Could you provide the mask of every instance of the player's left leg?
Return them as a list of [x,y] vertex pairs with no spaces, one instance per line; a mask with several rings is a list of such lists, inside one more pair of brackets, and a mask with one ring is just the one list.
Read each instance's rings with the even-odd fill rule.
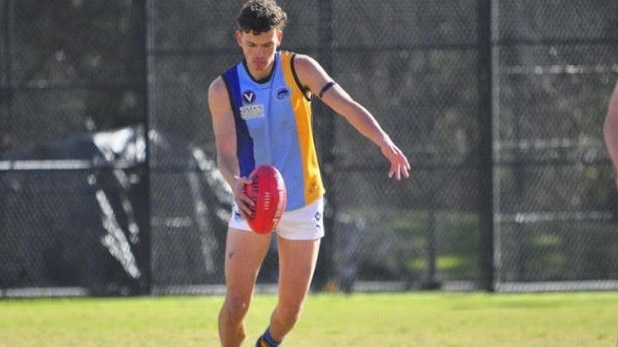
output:
[[270,325],[265,334],[273,340],[280,342],[292,329],[300,316],[304,302],[307,296],[310,284],[315,270],[320,243],[320,239],[312,240],[290,240],[278,237],[279,261],[279,272],[278,303],[271,316],[271,320]]

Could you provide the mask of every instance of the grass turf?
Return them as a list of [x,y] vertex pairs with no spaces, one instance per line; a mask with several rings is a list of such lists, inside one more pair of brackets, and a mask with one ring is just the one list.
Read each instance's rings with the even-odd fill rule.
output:
[[[349,296],[328,294],[313,295],[309,297],[302,317],[294,331],[287,338],[284,345],[298,347],[321,346],[390,346],[395,347],[418,346],[544,346],[615,346],[618,332],[618,292],[522,294],[448,293],[438,292],[424,293],[412,293],[354,294]],[[216,317],[223,298],[218,296],[184,297],[94,298],[0,300],[0,346],[12,347],[31,346],[218,346]],[[265,327],[276,297],[264,295],[255,298],[247,319],[247,340],[245,346],[250,346]]]

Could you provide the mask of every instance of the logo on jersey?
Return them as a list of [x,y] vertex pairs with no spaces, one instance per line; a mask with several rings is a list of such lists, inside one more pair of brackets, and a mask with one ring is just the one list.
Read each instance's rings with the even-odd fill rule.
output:
[[256,97],[255,92],[254,92],[250,90],[243,92],[243,96],[244,104],[250,104],[254,102]]
[[277,91],[277,98],[278,100],[282,100],[288,98],[289,98],[290,94],[290,90],[287,88],[282,88]]
[[240,114],[241,118],[245,120],[249,120],[264,117],[264,105],[260,104],[252,105],[256,100],[256,95],[254,91],[249,90],[242,92],[243,103],[245,106],[239,106]]
[[256,105],[252,105],[242,106],[239,108],[240,112],[240,115],[243,120],[249,120],[264,117],[264,105],[260,104]]

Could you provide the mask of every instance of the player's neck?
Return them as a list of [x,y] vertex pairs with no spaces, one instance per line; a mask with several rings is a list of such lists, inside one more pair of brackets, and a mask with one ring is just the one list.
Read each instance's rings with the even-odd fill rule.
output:
[[257,71],[252,71],[252,70],[246,62],[247,61],[243,60],[243,63],[248,73],[253,80],[258,83],[265,83],[269,81],[272,75],[274,70],[275,62],[274,62],[265,68],[265,69]]

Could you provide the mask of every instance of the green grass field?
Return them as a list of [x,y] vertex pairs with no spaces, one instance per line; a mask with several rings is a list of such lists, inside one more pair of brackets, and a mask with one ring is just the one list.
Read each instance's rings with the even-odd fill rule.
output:
[[[303,317],[284,345],[296,347],[365,346],[390,346],[394,347],[417,346],[540,346],[580,347],[587,346],[615,346],[618,333],[618,292],[578,293],[522,294],[446,293],[439,292],[423,293],[413,292],[398,294],[354,294],[349,296],[329,294],[312,295],[307,301]],[[37,299],[0,300],[0,346],[111,346],[218,346],[216,322],[217,313],[222,301],[221,296],[192,296],[184,297]],[[245,346],[252,347],[254,339],[264,329],[275,300],[274,296],[262,295],[255,298],[247,322],[248,337]]]

